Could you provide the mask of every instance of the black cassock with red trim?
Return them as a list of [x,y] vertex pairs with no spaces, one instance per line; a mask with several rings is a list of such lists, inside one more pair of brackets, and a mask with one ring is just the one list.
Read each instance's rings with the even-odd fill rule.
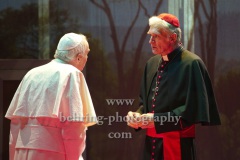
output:
[[[206,67],[200,58],[196,55],[180,47],[179,47],[168,55],[168,61],[166,61],[159,55],[154,56],[147,62],[142,81],[140,95],[140,107],[137,112],[144,113],[154,113],[155,128],[147,130],[147,135],[145,141],[144,160],[171,160],[172,157],[175,160],[191,160],[195,159],[194,136],[194,125],[200,123],[203,125],[219,125],[221,124],[217,107],[210,78]],[[176,146],[179,146],[179,155],[176,150]],[[179,121],[175,121],[177,117],[179,117]],[[175,154],[170,155],[172,150]],[[166,149],[170,151],[166,153]],[[171,137],[173,133],[175,136]]]

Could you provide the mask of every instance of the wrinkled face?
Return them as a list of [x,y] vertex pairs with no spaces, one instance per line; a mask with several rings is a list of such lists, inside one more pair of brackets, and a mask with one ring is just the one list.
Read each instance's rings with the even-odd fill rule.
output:
[[78,58],[77,68],[81,71],[83,70],[86,64],[88,58],[88,54],[90,50],[89,47],[89,45],[87,45],[87,48],[84,53],[82,53],[78,54],[77,58]]
[[161,32],[160,30],[160,34],[151,33],[150,36],[150,38],[149,43],[150,43],[153,54],[167,55],[171,51],[172,39],[170,35],[167,31],[162,30]]

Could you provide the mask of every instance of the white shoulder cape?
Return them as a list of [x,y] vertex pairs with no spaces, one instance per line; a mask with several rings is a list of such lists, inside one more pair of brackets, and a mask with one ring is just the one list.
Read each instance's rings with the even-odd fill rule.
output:
[[97,123],[97,119],[90,94],[83,73],[72,65],[66,64],[59,60],[53,60],[50,62],[42,66],[35,68],[31,70],[25,75],[18,88],[13,98],[5,117],[9,119],[21,117],[47,117],[60,118],[60,121],[74,121],[85,122],[87,126],[93,125]]

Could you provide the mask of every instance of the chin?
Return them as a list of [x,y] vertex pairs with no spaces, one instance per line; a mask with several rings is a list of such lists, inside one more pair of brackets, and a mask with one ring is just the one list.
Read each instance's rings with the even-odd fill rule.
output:
[[85,66],[81,67],[79,69],[80,71],[84,70]]
[[153,52],[154,55],[161,55],[161,54],[157,52]]
[[158,55],[159,54],[156,50],[152,50],[152,52],[154,55]]
[[154,54],[156,54],[158,53],[154,50],[152,50],[153,55]]

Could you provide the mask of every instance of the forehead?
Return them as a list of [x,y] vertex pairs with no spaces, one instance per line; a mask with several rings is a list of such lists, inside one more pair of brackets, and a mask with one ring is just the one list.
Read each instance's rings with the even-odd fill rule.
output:
[[149,31],[146,33],[151,34],[155,34],[156,35],[160,34],[169,33],[169,30],[166,28],[161,28],[163,27],[157,28],[152,28],[150,27]]

